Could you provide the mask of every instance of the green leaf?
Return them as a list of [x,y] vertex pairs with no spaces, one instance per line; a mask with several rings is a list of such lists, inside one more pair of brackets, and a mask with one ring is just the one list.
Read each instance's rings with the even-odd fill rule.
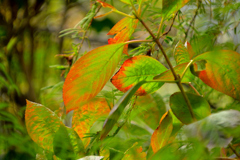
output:
[[68,112],[77,108],[85,103],[97,95],[102,89],[107,82],[111,77],[115,70],[121,58],[124,43],[117,43],[119,44],[106,45],[95,49],[89,52],[76,61],[76,62],[72,67],[69,72],[66,78],[65,82],[63,86],[63,97],[64,103]]
[[100,134],[100,139],[104,139],[111,130],[113,127],[117,122],[120,116],[127,105],[131,99],[132,97],[138,89],[139,88],[145,83],[147,82],[145,81],[141,81],[127,91],[114,106],[111,111],[107,119],[105,120],[103,128]]
[[238,100],[240,100],[240,66],[240,54],[236,52],[228,50],[220,50],[218,51],[213,51],[204,53],[194,58],[195,61],[205,61],[205,69],[198,71],[195,70],[194,73],[196,75],[206,84],[214,89],[219,91],[232,97]]
[[60,158],[65,159],[76,159],[76,156],[74,152],[74,149],[71,143],[71,140],[68,134],[68,131],[65,126],[60,126],[58,130],[55,134],[53,141],[54,154]]
[[59,127],[63,125],[63,124],[54,112],[42,105],[27,100],[27,105],[25,113],[25,120],[26,126],[28,133],[33,140],[35,142],[40,146],[45,149],[53,152],[53,142],[54,134],[58,131]]
[[[170,106],[172,110],[172,111],[175,115],[182,123],[187,124],[194,122],[194,121],[191,116],[190,112],[181,92],[177,92],[170,96]],[[190,93],[186,92],[186,94],[189,100],[193,110],[193,112],[197,120],[203,119],[204,118],[210,115],[211,113],[210,107],[208,103],[203,97]]]
[[205,143],[208,148],[211,149],[215,147],[227,147],[227,146],[231,141],[234,135],[235,136],[239,136],[239,132],[237,134],[232,134],[231,131],[237,129],[239,131],[240,125],[240,112],[236,110],[225,110],[227,111],[223,111],[216,113],[215,113],[201,120],[188,125],[183,127],[183,131],[184,130],[186,135],[190,138],[196,138],[201,141]]
[[162,117],[160,121],[159,125],[152,135],[151,140],[151,145],[154,153],[155,153],[164,146],[169,143],[171,135],[171,134],[173,127],[171,114],[170,114],[168,110]]
[[163,17],[167,17],[180,9],[187,3],[188,3],[189,0],[162,0],[162,13]]
[[[193,75],[190,71],[189,66],[188,66],[191,62],[187,63],[183,63],[178,65],[174,67],[174,69],[176,73],[176,74],[180,75],[181,79],[183,76],[183,80],[182,78],[181,83],[187,83],[193,81],[194,76]],[[164,72],[159,75],[158,75],[153,78],[154,80],[167,81],[165,82],[171,81],[169,82],[175,81],[175,78],[174,78],[172,73],[171,70],[168,70]],[[186,67],[188,67],[186,72],[185,73],[184,75],[184,71]]]
[[120,1],[129,5],[131,5],[131,1],[129,0],[120,0]]
[[[152,58],[148,56],[139,55],[141,56],[136,56],[128,59],[124,62],[119,71],[112,77],[111,81],[116,88],[123,92],[124,92],[128,91],[131,87],[135,85],[139,82],[146,80],[144,81],[152,80],[154,76],[163,72],[167,70],[162,64],[153,58]],[[152,82],[143,85],[137,90],[136,95],[146,95],[146,94],[154,92],[161,87],[164,83],[162,82]]]

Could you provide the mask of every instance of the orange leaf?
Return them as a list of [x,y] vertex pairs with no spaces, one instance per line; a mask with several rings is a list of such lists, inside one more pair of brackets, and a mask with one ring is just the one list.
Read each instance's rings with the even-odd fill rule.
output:
[[45,149],[53,152],[53,142],[54,134],[59,128],[63,124],[54,112],[42,105],[27,100],[27,105],[25,113],[25,120],[26,126],[28,133],[33,140],[35,142],[40,146]]
[[[85,133],[89,133],[90,128],[94,123],[96,120],[105,115],[109,115],[108,114],[110,111],[108,104],[105,98],[96,98],[98,99],[94,99],[81,107],[74,111],[72,122],[72,125],[75,131],[78,133],[79,137],[83,138]],[[83,139],[83,141],[86,146],[90,139]]]
[[[116,34],[114,38],[112,38],[108,39],[108,43],[111,44],[119,43],[121,42],[125,42],[129,40],[134,31],[137,26],[138,20],[127,17],[126,17],[121,20],[115,25],[113,27],[109,32],[108,35],[112,35]],[[124,47],[123,53],[128,55],[128,45],[127,43]]]
[[170,114],[168,110],[162,117],[160,121],[160,123],[158,127],[154,132],[151,138],[151,145],[154,153],[155,153],[164,146],[169,143],[169,141],[173,127],[171,114]]
[[107,82],[111,77],[115,70],[121,58],[123,47],[124,43],[119,43],[117,44],[101,46],[89,52],[76,61],[69,72],[63,86],[63,97],[64,103],[68,112],[72,110],[76,109],[97,95],[102,89]]
[[105,2],[103,2],[99,0],[96,0],[100,3],[101,3],[102,6],[108,8],[112,8],[110,9],[116,10],[114,9],[116,8],[111,5]]

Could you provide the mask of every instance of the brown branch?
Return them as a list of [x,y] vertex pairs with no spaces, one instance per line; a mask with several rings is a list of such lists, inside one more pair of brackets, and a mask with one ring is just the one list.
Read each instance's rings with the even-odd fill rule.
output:
[[239,160],[240,158],[240,154],[235,150],[231,144],[228,145],[229,147],[234,153],[238,158]]

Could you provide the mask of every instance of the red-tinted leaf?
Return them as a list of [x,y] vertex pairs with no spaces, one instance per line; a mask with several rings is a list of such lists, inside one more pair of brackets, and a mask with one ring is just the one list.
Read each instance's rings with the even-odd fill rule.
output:
[[[153,78],[153,77],[162,72],[166,70],[166,68],[159,62],[153,58],[146,56],[140,55],[142,56],[137,56],[127,59],[123,64],[118,72],[112,77],[111,81],[116,88],[123,92],[125,92],[135,85],[139,82],[145,80],[145,81],[154,79]],[[143,85],[139,88],[135,94],[138,95],[145,95],[153,92],[160,88],[163,84],[163,82],[150,82],[152,83],[147,83]]]
[[[127,17],[121,20],[115,25],[113,27],[108,33],[108,35],[112,35],[116,34],[114,38],[112,38],[108,39],[108,43],[111,44],[119,43],[121,42],[125,42],[129,40],[134,31],[137,26],[137,24],[138,20]],[[128,47],[128,45],[127,43],[124,47],[123,53],[127,54],[128,55],[127,51]]]
[[[86,104],[80,107],[76,110],[74,112],[72,121],[72,125],[75,131],[78,133],[79,137],[83,138],[84,136],[85,133],[89,133],[89,130],[96,120],[105,115],[109,115],[108,114],[110,111],[108,104],[105,98],[97,98],[92,100]],[[89,139],[84,138],[83,140],[84,140],[85,145],[88,143]]]
[[54,112],[42,105],[27,100],[27,105],[25,113],[25,120],[26,126],[28,133],[33,140],[35,142],[40,146],[45,149],[53,152],[53,140],[55,132],[57,132],[59,128],[63,124]]
[[[178,92],[171,95],[170,100],[170,106],[172,110],[172,111],[175,115],[182,123],[187,124],[194,122],[194,121],[191,116],[190,112],[184,99],[181,92]],[[186,92],[186,94],[188,98],[192,108],[194,114],[197,120],[203,119],[211,114],[211,110],[209,105],[207,101],[203,97],[190,93]]]
[[100,3],[102,3],[100,4],[104,7],[110,8],[114,10],[116,10],[114,9],[116,8],[111,5],[105,2],[98,0],[96,0]]
[[164,146],[169,143],[169,138],[170,138],[173,127],[172,123],[172,119],[171,115],[168,110],[162,117],[161,119],[158,127],[154,132],[151,138],[151,145],[154,153],[155,153]]
[[227,50],[220,50],[222,51],[217,51],[207,52],[200,55],[194,58],[195,61],[199,61],[202,60],[206,62],[205,64],[205,68],[201,71],[195,71],[197,76],[206,84],[211,87],[236,99],[240,100],[240,66],[240,54],[236,52]]
[[107,45],[97,48],[89,52],[76,61],[76,62],[72,67],[68,74],[63,87],[63,97],[64,103],[68,112],[79,107],[94,97],[99,93],[106,83],[111,77],[115,70],[121,58],[123,47],[124,43],[118,43],[120,44]]

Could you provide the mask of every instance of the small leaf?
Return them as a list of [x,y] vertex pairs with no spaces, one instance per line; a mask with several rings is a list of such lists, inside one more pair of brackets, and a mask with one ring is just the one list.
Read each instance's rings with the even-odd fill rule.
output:
[[[170,100],[170,106],[172,110],[172,111],[175,115],[182,123],[187,124],[191,123],[194,121],[191,116],[190,112],[181,92],[178,92],[171,95]],[[211,113],[210,107],[208,103],[203,97],[190,93],[186,92],[186,94],[189,100],[193,110],[193,112],[197,120],[203,119],[204,118],[210,115]]]
[[137,143],[134,143],[132,147],[126,151],[126,152],[123,158],[121,159],[126,160],[146,160],[146,153],[142,151],[142,147],[137,145],[139,143],[135,142]]
[[[109,44],[113,44],[123,42],[125,42],[129,40],[134,31],[137,26],[138,20],[127,17],[125,17],[116,24],[113,27],[108,33],[108,35],[112,35],[116,34],[114,38],[109,38],[108,41]],[[124,46],[123,53],[128,55],[128,44],[127,44]]]
[[117,122],[120,116],[127,105],[132,97],[138,89],[139,88],[145,83],[147,82],[145,81],[141,81],[127,91],[114,106],[109,114],[107,119],[106,119],[104,123],[103,128],[100,134],[100,139],[104,139],[111,130],[113,127]]
[[[73,129],[76,131],[79,136],[79,137],[83,138],[85,133],[89,133],[91,127],[94,123],[96,120],[105,115],[109,115],[108,114],[110,111],[108,104],[105,98],[97,98],[90,101],[86,104],[80,107],[76,110],[74,112],[72,122]],[[84,145],[87,145],[90,139],[86,138],[83,139]]]
[[[153,58],[146,56],[140,55],[142,56],[137,56],[127,59],[123,64],[118,72],[112,77],[111,81],[116,88],[123,92],[125,92],[135,85],[139,82],[145,80],[145,81],[154,79],[152,78],[163,71],[166,71],[166,68],[159,62]],[[140,96],[145,95],[149,93],[155,92],[158,89],[165,83],[161,82],[151,82],[153,83],[148,83],[143,85],[135,94]]]
[[120,0],[120,1],[129,5],[131,5],[131,1],[129,0]]
[[240,100],[240,66],[240,54],[236,52],[228,50],[222,50],[218,51],[213,51],[204,53],[194,58],[195,61],[200,61],[202,60],[206,62],[205,65],[205,69],[204,69],[200,71],[195,71],[195,74],[206,84],[214,89],[219,91],[232,97],[238,100]]
[[163,0],[162,3],[162,13],[163,17],[167,17],[180,9],[186,4],[190,1],[188,0]]
[[59,127],[63,125],[63,124],[54,112],[42,105],[27,100],[27,105],[25,113],[25,120],[26,126],[28,133],[33,140],[35,142],[40,146],[45,149],[53,152],[53,142],[54,134],[58,131]]
[[[175,70],[176,74],[180,75],[181,79],[183,76],[183,80],[182,78],[181,83],[187,83],[193,81],[194,76],[193,75],[190,71],[189,67],[184,75],[183,74],[184,70],[188,65],[190,63],[183,63],[181,64],[180,64],[174,67],[174,72]],[[152,79],[156,80],[167,81],[165,82],[170,81],[175,81],[175,78],[174,78],[172,73],[171,70],[168,70],[164,72],[159,75],[156,76]]]
[[161,119],[158,127],[154,132],[151,138],[151,145],[154,153],[155,153],[164,146],[169,143],[169,141],[173,127],[171,114],[170,114],[168,110],[162,117]]
[[177,63],[177,65],[189,62],[190,61],[190,57],[187,49],[182,43],[183,42],[179,41],[176,46],[174,52],[174,57]]
[[124,43],[119,43],[117,44],[101,46],[89,52],[76,61],[70,70],[64,83],[63,88],[63,97],[64,103],[68,112],[72,110],[76,109],[97,95],[102,89],[107,82],[111,77],[115,70],[121,58],[123,47]]
[[[240,127],[240,112],[236,110],[225,110],[227,111],[223,111],[216,113],[215,113],[201,120],[188,125],[183,127],[184,130],[186,135],[190,138],[196,138],[201,141],[205,143],[209,149],[211,149],[215,147],[227,147],[227,146],[231,141],[234,135],[231,134],[231,131],[235,129]],[[239,131],[237,135],[239,136]]]
[[104,7],[111,8],[112,10],[116,10],[115,7],[114,7],[111,5],[105,2],[98,0],[96,0],[100,3],[102,3],[100,4]]
[[190,43],[186,41],[185,44],[185,48],[186,46],[189,56],[189,58],[192,59],[196,54],[193,50],[193,49]]

